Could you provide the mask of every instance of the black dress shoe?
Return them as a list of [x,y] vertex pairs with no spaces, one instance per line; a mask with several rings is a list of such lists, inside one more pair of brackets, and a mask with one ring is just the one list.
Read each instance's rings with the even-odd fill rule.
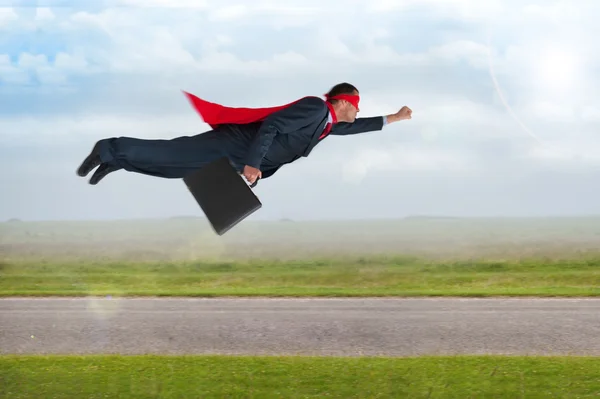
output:
[[115,171],[119,169],[119,167],[111,166],[110,165],[105,163],[101,163],[97,170],[96,170],[92,176],[89,181],[89,184],[94,185],[95,185],[103,178],[110,173]]
[[99,142],[96,142],[92,150],[79,167],[77,173],[79,176],[84,177],[92,170],[96,167],[101,164],[101,161],[99,153]]

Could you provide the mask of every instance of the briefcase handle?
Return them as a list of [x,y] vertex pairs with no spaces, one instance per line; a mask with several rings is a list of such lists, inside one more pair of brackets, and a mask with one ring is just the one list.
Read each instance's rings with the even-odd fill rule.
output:
[[[260,180],[260,177],[257,177],[257,178],[254,183],[248,186],[251,188],[257,187],[255,186],[257,185],[259,180]],[[238,171],[238,175],[239,174],[241,178],[245,180],[245,179],[242,172],[240,171]]]

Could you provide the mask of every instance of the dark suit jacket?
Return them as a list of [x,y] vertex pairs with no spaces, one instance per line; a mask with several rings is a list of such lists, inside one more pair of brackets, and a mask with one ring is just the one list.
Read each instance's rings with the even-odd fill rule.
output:
[[[318,97],[307,97],[292,105],[268,116],[264,121],[249,124],[231,125],[222,125],[216,128],[220,132],[217,136],[221,140],[226,151],[231,160],[240,171],[247,165],[261,169],[263,179],[273,175],[284,164],[290,163],[301,157],[307,157],[316,145],[320,142],[319,138],[327,123],[328,117],[328,108],[324,100]],[[377,117],[357,118],[353,123],[341,122],[334,124],[329,135],[350,135],[383,129],[383,117]]]

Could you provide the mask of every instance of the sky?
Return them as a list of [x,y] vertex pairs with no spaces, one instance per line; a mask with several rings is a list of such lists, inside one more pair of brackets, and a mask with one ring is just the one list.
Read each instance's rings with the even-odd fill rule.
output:
[[600,94],[600,49],[594,38],[600,35],[600,3],[596,0],[370,0],[287,1],[177,0],[0,0],[0,219],[61,220],[148,218],[202,214],[182,182],[118,170],[93,187],[74,172],[96,141],[105,137],[171,138],[202,133],[210,128],[192,110],[181,90],[189,91],[207,100],[231,106],[257,107],[284,104],[306,95],[321,95],[338,82],[351,82],[361,92],[361,117],[393,114],[406,104],[414,111],[412,119],[388,125],[383,130],[345,137],[330,137],[310,154],[259,183],[255,190],[264,207],[251,218],[275,220],[394,218],[418,214],[464,216],[556,216],[600,213]]

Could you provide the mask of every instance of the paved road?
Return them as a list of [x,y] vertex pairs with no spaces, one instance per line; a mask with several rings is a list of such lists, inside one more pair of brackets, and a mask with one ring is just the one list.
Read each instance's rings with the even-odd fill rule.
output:
[[545,354],[600,355],[600,299],[571,300],[567,299],[109,299],[105,298],[55,299],[0,299],[0,354],[99,353],[139,354],[144,353],[181,354],[187,353],[341,355],[345,356],[366,355],[409,356],[435,354]]

